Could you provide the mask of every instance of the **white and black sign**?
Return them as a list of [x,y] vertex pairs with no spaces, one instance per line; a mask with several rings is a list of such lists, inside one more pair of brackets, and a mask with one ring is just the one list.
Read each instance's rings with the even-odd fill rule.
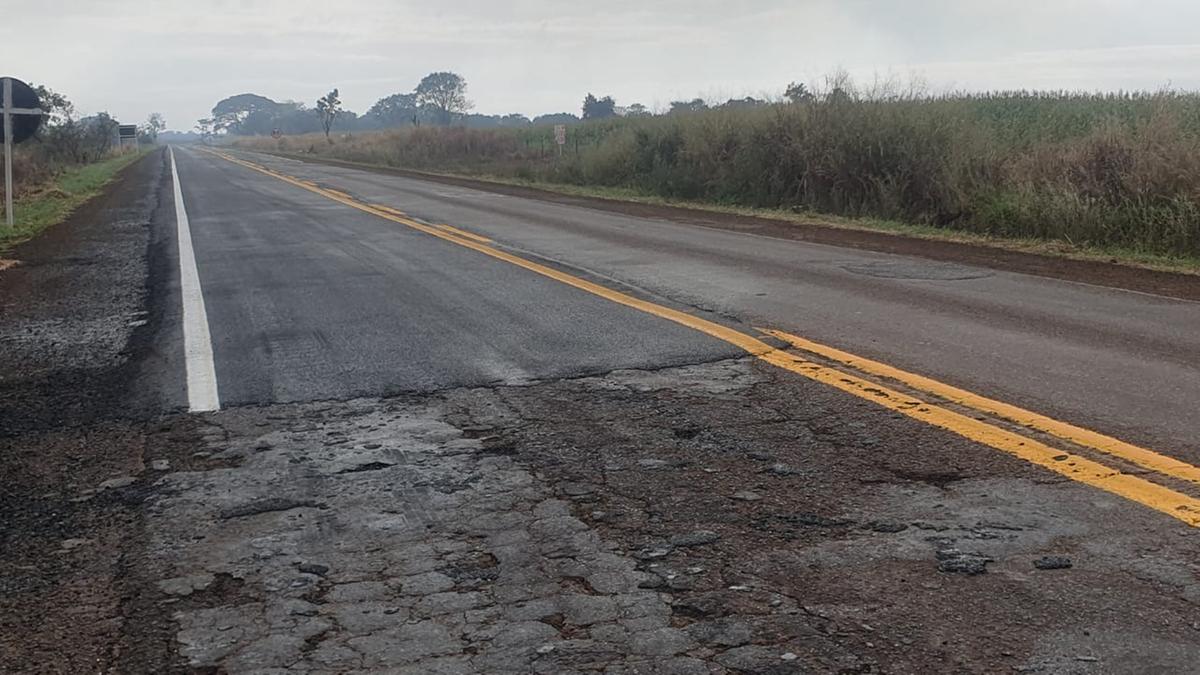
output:
[[12,144],[21,143],[34,135],[42,124],[44,115],[40,108],[40,101],[34,89],[22,81],[14,78],[2,78],[11,84],[5,87],[6,91],[11,87],[11,101],[6,97],[2,104],[4,114],[0,116],[0,134],[4,134],[6,125],[12,120]]

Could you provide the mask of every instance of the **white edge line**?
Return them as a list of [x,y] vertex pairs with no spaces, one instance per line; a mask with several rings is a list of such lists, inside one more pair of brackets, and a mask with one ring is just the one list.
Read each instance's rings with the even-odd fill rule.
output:
[[210,333],[187,214],[185,208],[173,148],[169,148],[176,211],[178,242],[186,382],[189,410],[193,412],[212,412],[220,409],[220,405]]

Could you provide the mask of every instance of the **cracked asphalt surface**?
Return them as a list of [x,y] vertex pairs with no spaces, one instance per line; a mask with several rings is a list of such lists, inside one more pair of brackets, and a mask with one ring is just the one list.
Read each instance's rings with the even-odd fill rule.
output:
[[[0,464],[7,478],[0,491],[0,668],[3,672],[394,673],[1193,672],[1200,652],[1200,529],[737,353],[724,344],[451,249],[268,180],[230,182],[233,169],[177,151],[212,323],[219,379],[231,405],[212,415],[184,412],[171,175],[160,152],[130,169],[105,197],[11,255],[23,263],[0,274]],[[1155,432],[1190,450],[1183,421]],[[682,308],[691,302],[652,285],[646,295]],[[341,271],[356,269],[354,294],[331,288]],[[286,240],[326,226],[326,239]],[[238,217],[253,202],[266,205],[250,217]],[[272,266],[272,249],[289,264]]]

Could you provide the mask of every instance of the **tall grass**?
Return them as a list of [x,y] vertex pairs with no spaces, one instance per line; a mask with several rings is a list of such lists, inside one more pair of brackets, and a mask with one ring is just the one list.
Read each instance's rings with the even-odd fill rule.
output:
[[552,183],[616,187],[667,198],[889,219],[998,236],[1059,240],[1077,245],[1124,248],[1146,253],[1200,257],[1200,95],[1179,93],[1087,94],[1001,91],[993,94],[940,96],[897,95],[832,97],[805,103],[598,122],[572,127],[561,159],[550,128],[480,130],[424,128],[340,137],[330,144],[322,138],[246,139],[238,143],[263,149],[313,153],[350,160],[418,169],[509,177]]

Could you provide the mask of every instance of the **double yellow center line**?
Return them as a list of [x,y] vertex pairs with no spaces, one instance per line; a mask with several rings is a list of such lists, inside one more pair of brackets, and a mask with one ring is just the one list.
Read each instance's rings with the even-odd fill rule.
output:
[[[763,335],[787,343],[792,349],[780,349],[756,337],[685,312],[643,300],[499,249],[487,238],[449,225],[424,224],[389,206],[365,203],[344,192],[320,186],[220,152],[212,152],[219,157],[349,206],[509,263],[608,300],[680,324],[736,346],[764,362],[833,387],[896,412],[1001,451],[1069,478],[1158,510],[1194,527],[1200,527],[1200,500],[1181,490],[1200,492],[1200,468],[1138,446],[855,355],[781,331],[760,329]],[[1181,489],[1175,489],[1130,472],[1152,473]],[[1098,458],[1130,466],[1125,471],[1101,462]]]

